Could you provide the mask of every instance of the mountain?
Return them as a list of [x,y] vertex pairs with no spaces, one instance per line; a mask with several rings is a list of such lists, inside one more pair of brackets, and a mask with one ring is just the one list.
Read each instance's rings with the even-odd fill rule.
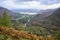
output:
[[[45,17],[42,17],[45,15],[38,14],[37,16],[33,17],[30,23],[28,24],[32,26],[33,26],[37,27],[35,26],[41,27],[47,29],[47,31],[53,34],[54,33],[59,30],[60,30],[60,8],[59,8],[55,10],[53,10],[52,14],[50,11],[51,14]],[[46,13],[49,14],[49,13],[50,12]],[[47,9],[47,11],[48,11],[48,10]]]
[[50,20],[54,20],[52,19],[56,20],[57,19],[55,18],[60,19],[60,8],[57,9],[57,10],[53,12],[53,14],[47,17],[46,18]]
[[20,13],[20,12],[24,12],[35,13],[36,11],[36,13],[40,11],[39,9],[12,9],[12,11]]
[[5,10],[9,16],[12,17],[20,17],[20,14],[18,13],[12,12],[11,10],[1,7],[0,8],[0,17]]
[[58,8],[53,14],[43,19],[50,21],[51,25],[59,27],[60,25],[60,8]]
[[[60,8],[57,9],[53,14],[45,18],[45,20],[47,20],[47,22],[43,24],[45,27],[47,26],[49,28],[48,30],[50,30],[50,32],[53,32],[54,31],[54,32],[60,30]],[[48,24],[45,26],[45,24]],[[51,31],[51,30],[53,30]]]

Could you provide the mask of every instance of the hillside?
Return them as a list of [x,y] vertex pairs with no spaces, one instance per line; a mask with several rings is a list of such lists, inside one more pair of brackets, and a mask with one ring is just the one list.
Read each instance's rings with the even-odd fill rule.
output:
[[[53,14],[45,18],[45,20],[48,20],[48,23],[47,23],[49,26],[52,26],[50,28],[55,29],[55,31],[60,29],[60,8],[57,9]],[[49,23],[49,24],[48,23]]]
[[[29,34],[29,32],[26,31],[22,31],[22,30],[19,31],[14,29],[14,28],[7,28],[7,27],[2,27],[2,26],[0,26],[0,36],[2,36],[3,38],[0,38],[2,40],[3,39],[3,40],[6,40],[7,37],[7,40],[45,40],[45,38],[43,36],[38,36],[33,34]],[[1,35],[2,34],[5,35],[5,39],[4,36]],[[47,38],[48,38],[48,37]],[[3,38],[4,38],[4,39]]]
[[44,36],[40,36],[42,35],[38,36],[33,34],[28,32],[29,31],[25,31],[19,30],[21,31],[16,30],[13,28],[11,28],[0,26],[0,40],[47,40],[45,39],[50,40],[54,40],[54,37],[52,35]]
[[20,17],[20,14],[18,13],[12,12],[11,10],[1,7],[0,8],[0,17],[4,11],[6,11],[10,17]]
[[[48,32],[53,34],[60,29],[60,8],[56,9],[51,15],[44,17],[43,16],[45,15],[40,15],[38,14],[37,16],[33,17],[33,18],[29,24],[29,26],[36,26],[41,27],[47,29]],[[41,20],[41,18],[42,18],[42,19]]]

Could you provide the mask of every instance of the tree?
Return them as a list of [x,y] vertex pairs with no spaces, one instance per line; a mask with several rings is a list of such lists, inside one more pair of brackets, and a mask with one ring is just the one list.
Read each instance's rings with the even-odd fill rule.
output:
[[0,20],[0,26],[4,26],[11,27],[14,25],[12,25],[10,17],[7,15],[7,12],[4,12],[2,15],[1,19]]

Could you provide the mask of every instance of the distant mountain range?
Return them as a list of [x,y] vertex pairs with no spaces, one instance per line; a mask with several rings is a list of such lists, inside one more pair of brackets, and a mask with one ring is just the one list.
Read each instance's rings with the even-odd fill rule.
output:
[[20,13],[20,12],[24,12],[35,13],[39,12],[41,10],[35,9],[12,9],[12,11]]
[[49,13],[54,10],[56,9],[49,9],[45,10],[37,9],[12,9],[13,12],[19,12],[17,13],[24,12],[35,13],[41,13],[39,14],[46,12],[44,13],[48,13],[49,10]]

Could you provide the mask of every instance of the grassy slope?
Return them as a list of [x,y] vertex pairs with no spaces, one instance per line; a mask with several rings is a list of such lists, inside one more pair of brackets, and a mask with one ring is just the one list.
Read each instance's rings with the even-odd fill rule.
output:
[[[21,30],[21,31],[19,31],[12,28],[2,27],[0,26],[0,33],[1,34],[0,37],[2,38],[2,37],[4,37],[4,34],[8,40],[17,40],[18,39],[18,40],[45,40],[48,39],[48,40],[53,39],[51,38],[51,35],[48,36],[47,38],[43,37],[43,36],[37,36],[32,34],[29,34],[29,32],[26,31],[23,31]],[[3,35],[3,36],[2,36]]]

